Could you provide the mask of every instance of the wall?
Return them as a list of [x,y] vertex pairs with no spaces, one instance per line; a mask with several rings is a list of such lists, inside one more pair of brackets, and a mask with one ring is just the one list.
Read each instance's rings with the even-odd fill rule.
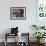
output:
[[[33,32],[31,28],[32,23],[33,24],[36,24],[36,0],[0,0],[0,34],[2,34],[6,32],[10,32],[10,30],[6,30],[12,27],[17,27],[15,26],[19,27],[19,32],[30,32],[30,36],[32,36],[32,32]],[[10,7],[26,7],[26,20],[10,20]]]

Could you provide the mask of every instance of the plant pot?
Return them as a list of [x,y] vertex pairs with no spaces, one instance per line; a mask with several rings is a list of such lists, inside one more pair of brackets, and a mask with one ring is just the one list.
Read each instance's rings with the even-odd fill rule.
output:
[[42,43],[43,43],[45,39],[37,39],[37,43],[41,44]]
[[44,40],[46,39],[40,39],[40,43],[44,43]]
[[40,39],[37,39],[37,43],[40,43]]

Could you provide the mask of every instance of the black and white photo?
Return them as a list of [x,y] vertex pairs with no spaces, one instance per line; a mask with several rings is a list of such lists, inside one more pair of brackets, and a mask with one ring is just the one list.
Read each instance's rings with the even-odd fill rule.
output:
[[25,20],[26,18],[26,8],[24,7],[11,7],[10,10],[10,19],[13,20]]

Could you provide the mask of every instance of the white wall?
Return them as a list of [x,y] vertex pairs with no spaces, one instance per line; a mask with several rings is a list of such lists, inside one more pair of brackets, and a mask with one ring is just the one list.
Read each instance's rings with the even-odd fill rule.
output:
[[[8,31],[6,30],[12,27],[17,27],[15,26],[19,27],[19,31],[22,32],[29,32],[32,37],[32,32],[33,32],[30,26],[33,24],[36,24],[36,0],[0,0],[0,34],[5,33],[3,32],[8,32],[9,30]],[[26,20],[10,20],[10,7],[26,7]]]

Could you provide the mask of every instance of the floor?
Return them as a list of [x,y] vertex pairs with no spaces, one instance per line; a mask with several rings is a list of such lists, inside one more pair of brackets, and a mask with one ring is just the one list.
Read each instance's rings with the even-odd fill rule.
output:
[[[29,46],[37,46],[37,43],[31,42],[33,43],[29,43],[32,45]],[[15,43],[8,43],[8,46],[15,46]],[[4,45],[3,41],[2,44],[0,41],[0,46],[4,46]],[[44,45],[41,46],[46,46],[46,44],[45,42]],[[20,46],[24,46],[26,45],[22,45]]]

